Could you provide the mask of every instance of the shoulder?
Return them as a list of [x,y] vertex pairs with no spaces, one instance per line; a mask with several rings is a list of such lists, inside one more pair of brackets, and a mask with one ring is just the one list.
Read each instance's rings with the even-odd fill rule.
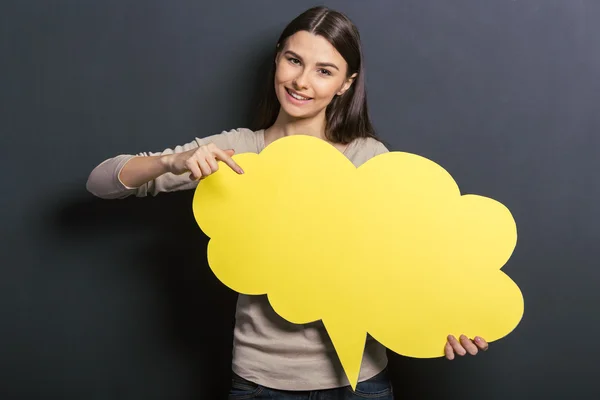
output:
[[254,152],[259,153],[264,142],[262,130],[256,131],[246,128],[235,128],[237,129],[225,130],[217,134],[201,138],[196,138],[196,142],[201,146],[209,143],[213,143],[222,149],[233,149],[237,153]]
[[389,152],[388,148],[379,140],[371,137],[364,137],[362,138],[356,138],[349,144],[346,155],[353,163],[357,167],[377,155]]

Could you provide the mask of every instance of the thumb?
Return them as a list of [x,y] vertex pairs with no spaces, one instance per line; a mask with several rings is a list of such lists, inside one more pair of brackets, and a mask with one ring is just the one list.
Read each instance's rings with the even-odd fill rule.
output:
[[231,149],[227,149],[223,151],[230,157],[234,155],[235,154],[235,150]]

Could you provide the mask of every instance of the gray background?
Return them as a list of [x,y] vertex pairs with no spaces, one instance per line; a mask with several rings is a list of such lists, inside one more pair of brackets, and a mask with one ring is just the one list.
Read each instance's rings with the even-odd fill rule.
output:
[[[307,1],[222,1],[206,3],[198,0],[11,1],[0,2],[0,146],[2,153],[0,316],[0,396],[9,399],[224,399],[228,383],[235,295],[214,278],[205,263],[205,240],[191,216],[191,192],[119,201],[96,200],[84,190],[87,176],[96,164],[113,154],[160,150],[203,136],[247,125],[268,55],[280,31],[291,18],[315,3]],[[524,318],[514,333],[492,345],[487,353],[453,362],[392,357],[391,370],[398,398],[439,399],[590,399],[600,397],[598,385],[600,277],[597,244],[600,233],[598,202],[600,103],[600,2],[589,0],[406,0],[398,1],[330,1],[325,3],[347,13],[361,29],[367,66],[370,109],[377,129],[393,150],[411,151],[437,161],[454,176],[464,193],[477,193],[499,200],[511,209],[519,227],[519,243],[505,270],[523,290],[526,306]]]

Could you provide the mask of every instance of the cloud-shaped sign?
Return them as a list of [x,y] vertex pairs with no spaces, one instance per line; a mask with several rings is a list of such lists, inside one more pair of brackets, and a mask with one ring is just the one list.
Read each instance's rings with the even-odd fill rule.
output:
[[522,294],[517,285],[501,270],[513,252],[517,239],[516,224],[509,210],[496,200],[476,195],[462,195],[452,177],[439,165],[421,156],[402,152],[390,152],[376,156],[357,168],[338,150],[320,139],[297,134],[275,141],[259,154],[246,153],[233,156],[246,172],[241,176],[227,168],[221,168],[198,185],[193,198],[193,212],[199,226],[209,238],[208,262],[216,277],[235,292],[250,295],[266,295],[275,312],[290,322],[301,324],[322,320],[353,388],[357,382],[367,333],[394,352],[411,357],[428,358],[443,356],[447,334],[481,335],[490,343],[509,334],[520,323],[524,307]]

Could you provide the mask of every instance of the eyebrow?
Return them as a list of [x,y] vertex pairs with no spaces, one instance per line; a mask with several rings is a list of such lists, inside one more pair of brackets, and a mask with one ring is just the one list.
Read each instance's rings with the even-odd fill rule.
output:
[[[318,62],[316,65],[319,67],[330,67],[335,69],[339,71],[339,69],[335,64],[331,63]],[[293,56],[294,57],[300,59],[298,60],[302,60],[302,57],[296,53],[290,50],[287,50],[285,53]]]

